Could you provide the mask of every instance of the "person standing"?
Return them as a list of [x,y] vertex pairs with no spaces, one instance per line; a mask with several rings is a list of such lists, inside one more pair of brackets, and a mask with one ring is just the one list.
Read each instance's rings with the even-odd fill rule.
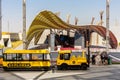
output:
[[100,54],[98,53],[95,58],[96,64],[96,65],[100,65],[101,61]]
[[104,54],[103,53],[100,55],[101,59],[101,63],[104,64],[105,60],[104,58]]
[[95,61],[95,55],[93,53],[92,58],[92,63],[94,66],[96,62]]

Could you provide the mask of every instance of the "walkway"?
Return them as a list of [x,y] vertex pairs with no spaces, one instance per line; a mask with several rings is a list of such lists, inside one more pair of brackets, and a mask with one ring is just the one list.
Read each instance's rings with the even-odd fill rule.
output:
[[80,70],[69,70],[63,71],[55,70],[55,73],[52,73],[51,69],[50,71],[12,71],[8,72],[0,71],[0,80],[120,80],[120,65],[106,65],[104,66],[92,66],[87,70],[86,71]]

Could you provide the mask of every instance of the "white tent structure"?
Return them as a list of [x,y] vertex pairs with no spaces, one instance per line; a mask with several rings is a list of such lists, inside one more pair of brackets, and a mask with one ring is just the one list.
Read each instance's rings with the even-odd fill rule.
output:
[[0,41],[0,45],[6,47],[12,47],[10,35],[10,33],[4,32],[2,33],[2,37]]

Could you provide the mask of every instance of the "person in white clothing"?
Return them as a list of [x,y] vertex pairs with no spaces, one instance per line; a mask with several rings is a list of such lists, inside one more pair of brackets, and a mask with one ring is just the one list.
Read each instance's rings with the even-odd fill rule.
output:
[[100,54],[97,54],[95,58],[96,64],[96,65],[100,65],[101,59]]

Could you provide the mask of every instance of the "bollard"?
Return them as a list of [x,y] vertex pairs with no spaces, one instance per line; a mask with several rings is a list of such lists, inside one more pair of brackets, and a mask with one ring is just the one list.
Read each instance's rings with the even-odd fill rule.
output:
[[108,57],[108,65],[111,65],[112,64],[111,59],[112,58]]
[[52,73],[55,73],[55,66],[52,66]]
[[52,73],[55,73],[55,69],[53,67],[52,69]]

